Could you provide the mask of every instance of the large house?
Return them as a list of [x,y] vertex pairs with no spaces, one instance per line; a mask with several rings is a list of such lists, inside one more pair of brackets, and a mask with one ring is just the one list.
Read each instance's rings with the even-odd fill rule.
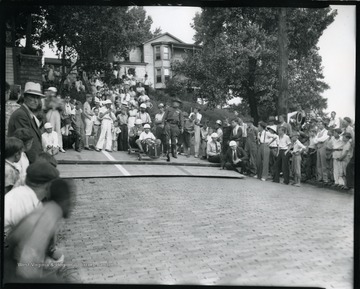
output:
[[169,33],[164,33],[149,40],[141,44],[129,52],[129,57],[126,59],[117,57],[113,54],[109,55],[109,61],[115,65],[120,66],[120,75],[128,74],[131,71],[135,71],[135,75],[138,80],[143,81],[146,73],[147,74],[152,88],[161,89],[166,87],[165,83],[172,77],[171,66],[171,61],[182,61],[186,51],[193,51],[201,49],[201,46],[185,43]]

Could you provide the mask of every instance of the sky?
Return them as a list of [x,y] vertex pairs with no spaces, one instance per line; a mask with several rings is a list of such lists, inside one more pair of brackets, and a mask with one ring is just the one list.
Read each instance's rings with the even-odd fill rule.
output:
[[[328,99],[328,107],[327,112],[336,111],[338,116],[343,117],[348,116],[353,119],[355,115],[355,43],[355,28],[356,10],[355,6],[339,5],[330,6],[338,12],[333,23],[329,25],[320,38],[318,44],[320,49],[319,52],[322,58],[323,67],[324,81],[330,85],[330,89],[324,92],[323,96]],[[196,12],[201,12],[201,9],[197,7],[171,7],[147,6],[143,8],[153,19],[152,32],[158,27],[162,28],[162,32],[168,32],[178,38],[187,43],[194,43],[193,37],[195,32],[190,25],[193,21]],[[45,57],[54,57],[54,53],[51,52],[49,48],[45,50]]]

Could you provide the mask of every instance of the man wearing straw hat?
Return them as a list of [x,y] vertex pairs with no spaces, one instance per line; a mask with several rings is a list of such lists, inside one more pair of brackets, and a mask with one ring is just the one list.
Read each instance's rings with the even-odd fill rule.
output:
[[24,101],[23,105],[12,114],[9,120],[8,129],[8,137],[14,136],[15,131],[20,128],[26,128],[30,130],[33,137],[33,144],[30,150],[26,152],[30,164],[35,162],[38,154],[42,152],[41,136],[40,125],[40,120],[36,117],[35,113],[41,103],[41,100],[44,96],[41,91],[41,87],[39,83],[29,82],[25,83],[24,96]]

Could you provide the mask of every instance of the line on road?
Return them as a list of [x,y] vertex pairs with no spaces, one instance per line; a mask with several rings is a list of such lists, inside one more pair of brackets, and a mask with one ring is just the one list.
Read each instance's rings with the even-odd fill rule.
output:
[[180,167],[181,166],[176,166],[176,168],[183,172],[187,175],[192,175],[189,171],[184,168]]
[[[123,166],[118,164],[119,165],[115,165],[115,166],[122,174],[126,176],[130,176],[131,175]],[[102,151],[102,152],[108,159],[112,161],[116,161],[116,159],[107,152],[106,151]]]

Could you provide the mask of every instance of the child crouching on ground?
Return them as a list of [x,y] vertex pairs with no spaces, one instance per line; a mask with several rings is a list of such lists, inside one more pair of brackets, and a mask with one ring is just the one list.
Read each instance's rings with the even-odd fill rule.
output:
[[292,157],[292,166],[294,178],[294,185],[299,187],[300,186],[301,178],[301,153],[307,148],[298,140],[299,134],[298,132],[293,132],[292,137],[291,135],[292,147],[292,153],[291,151]]
[[5,139],[5,195],[13,188],[19,185],[20,181],[20,173],[16,165],[17,162],[19,162],[24,147],[23,142],[19,139],[15,137],[10,137]]

